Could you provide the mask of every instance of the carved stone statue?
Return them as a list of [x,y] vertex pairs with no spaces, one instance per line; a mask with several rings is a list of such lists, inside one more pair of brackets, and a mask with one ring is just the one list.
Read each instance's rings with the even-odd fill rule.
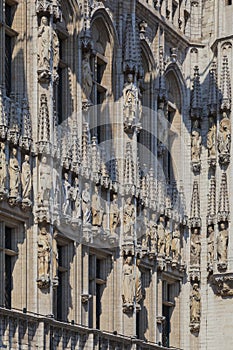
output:
[[47,159],[46,156],[43,156],[39,167],[39,201],[41,205],[48,205],[51,193],[52,181],[51,175],[51,171],[50,167],[47,163]]
[[165,253],[165,228],[164,217],[162,216],[160,216],[159,221],[157,228],[158,236],[158,252],[160,255],[164,255]]
[[88,52],[84,54],[84,57],[82,61],[82,87],[83,97],[82,95],[83,101],[90,101],[91,94],[93,85],[93,75],[91,70],[90,61],[90,53]]
[[53,262],[52,260],[53,270],[53,283],[58,284],[58,255],[57,242],[55,238],[53,238],[52,245],[52,254],[53,252],[52,256]]
[[165,116],[164,110],[165,106],[164,105],[164,101],[159,101],[158,106],[157,116],[158,118],[158,124],[157,128],[158,132],[158,144],[160,155],[162,152],[164,148],[164,151],[167,143],[167,132],[168,128],[167,123],[168,122],[166,117]]
[[53,40],[52,44],[53,56],[53,73],[54,81],[57,81],[58,77],[58,73],[57,73],[59,65],[60,57],[59,52],[59,48],[60,44],[59,43],[59,39],[57,34],[55,30],[56,29],[53,29],[52,34],[53,34],[52,36]]
[[128,197],[126,200],[125,207],[124,205],[123,217],[124,223],[123,221],[124,226],[123,227],[125,236],[129,236],[133,237],[133,232],[135,220],[135,210],[134,206],[131,202],[131,197]]
[[17,149],[15,148],[13,148],[11,154],[11,156],[9,162],[9,166],[10,188],[10,197],[13,197],[18,198],[19,196],[20,176],[20,168],[19,163],[17,157]]
[[78,177],[75,177],[73,187],[72,197],[73,201],[73,219],[79,219],[81,215],[81,199],[79,185],[79,181]]
[[92,225],[95,226],[99,226],[99,228],[102,224],[103,216],[103,209],[101,205],[101,199],[98,186],[95,186],[95,191],[93,195],[92,196]]
[[140,262],[140,261],[141,260],[137,259],[135,270],[135,288],[136,298],[136,302],[139,303],[142,299],[142,289],[141,272],[139,268]]
[[45,227],[42,227],[38,236],[38,281],[41,287],[43,286],[46,287],[48,286],[50,279],[50,259],[51,245],[48,232],[47,231]]
[[110,205],[110,215],[109,213],[110,230],[111,234],[115,234],[116,233],[116,229],[119,224],[120,220],[120,212],[119,212],[117,196],[115,193],[113,196],[113,200]]
[[216,126],[214,122],[212,120],[211,123],[209,130],[207,134],[207,141],[208,155],[210,159],[216,159],[216,142],[217,144],[216,135]]
[[218,262],[221,264],[226,264],[227,262],[227,257],[228,239],[228,230],[225,222],[221,222],[219,226],[219,233],[217,239],[217,254]]
[[190,319],[191,323],[198,323],[200,322],[201,310],[201,297],[197,283],[194,283],[193,285],[193,289],[190,296]]
[[193,265],[199,265],[200,263],[201,241],[200,243],[200,233],[198,228],[194,228],[191,234],[190,251],[190,264]]
[[208,265],[212,265],[213,264],[214,256],[214,229],[213,225],[209,225],[207,229],[207,239],[208,249],[207,247],[208,255]]
[[64,179],[62,180],[62,184],[63,202],[62,209],[63,215],[70,215],[71,209],[72,188],[69,180],[69,175],[68,173],[64,173]]
[[150,232],[149,221],[147,216],[147,212],[148,211],[144,210],[144,214],[143,218],[144,218],[142,226],[143,231],[141,232],[142,238],[142,250],[147,251],[149,247],[150,237]]
[[180,231],[179,226],[177,223],[173,232],[173,234],[171,248],[172,253],[173,257],[172,255],[173,260],[178,262],[180,259]]
[[0,191],[1,193],[5,193],[6,189],[7,170],[7,165],[5,151],[5,145],[2,141],[0,144]]
[[223,114],[223,118],[220,123],[219,133],[218,138],[218,148],[220,160],[222,163],[226,163],[229,162],[230,153],[231,139],[231,128],[230,121],[227,117],[225,111]]
[[22,165],[22,174],[21,178],[22,182],[22,195],[23,201],[25,200],[30,201],[32,185],[32,179],[30,163],[29,161],[30,159],[29,155],[25,154],[25,159]]
[[57,167],[53,167],[53,172],[52,170],[53,178],[52,176],[53,185],[53,189],[54,193],[53,198],[54,201],[53,202],[54,208],[57,212],[57,214],[60,207],[60,201],[61,183],[61,175],[60,175],[58,170]]
[[134,268],[132,264],[132,257],[130,256],[128,256],[125,261],[123,268],[123,285],[122,296],[123,304],[132,305],[134,300],[135,285]]
[[166,257],[169,257],[170,256],[171,242],[172,240],[170,228],[170,223],[168,220],[167,223],[165,231],[165,253]]
[[201,162],[200,161],[201,151],[201,143],[202,139],[201,137],[199,128],[195,127],[192,131],[191,142],[191,146],[192,152],[191,156],[192,162],[197,163]]
[[154,213],[152,213],[152,215],[151,219],[149,223],[149,232],[150,234],[149,245],[151,253],[156,253],[157,251],[157,244],[158,236],[156,220],[156,214]]
[[41,23],[38,32],[38,71],[42,79],[42,77],[47,77],[50,71],[51,50],[51,30],[49,24],[48,18],[46,16],[42,16],[41,21]]
[[84,189],[82,192],[82,207],[83,223],[84,225],[88,223],[91,223],[91,203],[90,190],[90,186],[87,182],[86,184],[85,182]]
[[127,78],[127,82],[123,90],[124,106],[124,123],[125,123],[127,127],[131,127],[136,122],[134,121],[140,122],[142,111],[141,103],[140,98],[141,96],[139,88],[137,87],[133,81],[134,79],[132,74],[128,74]]

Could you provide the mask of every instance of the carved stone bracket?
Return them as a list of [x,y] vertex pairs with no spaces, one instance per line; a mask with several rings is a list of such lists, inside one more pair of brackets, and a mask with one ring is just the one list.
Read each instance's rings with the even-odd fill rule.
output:
[[163,324],[166,320],[165,316],[162,316],[160,315],[156,317],[156,320],[158,324]]
[[233,272],[229,273],[219,274],[214,274],[211,278],[211,283],[213,284],[215,293],[220,296],[223,297],[233,296]]
[[200,266],[190,266],[189,272],[190,280],[190,281],[195,282],[201,281],[200,280]]
[[190,325],[190,331],[193,333],[198,333],[200,329],[200,322],[191,322]]
[[81,295],[81,301],[83,304],[87,304],[91,298],[92,296],[92,295],[84,293]]
[[48,289],[50,285],[50,280],[48,279],[39,278],[38,280],[37,278],[37,284],[40,289]]

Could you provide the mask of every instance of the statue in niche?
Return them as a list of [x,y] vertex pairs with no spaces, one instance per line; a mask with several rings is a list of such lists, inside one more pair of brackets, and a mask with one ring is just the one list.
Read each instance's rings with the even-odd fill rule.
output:
[[150,236],[150,232],[149,221],[147,216],[147,212],[148,211],[144,210],[144,221],[142,226],[143,230],[143,232],[140,232],[142,237],[142,250],[147,251],[149,244]]
[[229,162],[230,153],[231,141],[231,128],[230,121],[227,117],[227,115],[224,111],[223,114],[223,118],[220,123],[218,139],[218,148],[220,160],[222,163]]
[[21,178],[22,184],[22,195],[23,201],[30,201],[32,185],[32,179],[30,162],[30,158],[28,154],[26,154],[24,159],[25,159],[22,165],[22,174]]
[[101,205],[101,199],[98,186],[95,186],[94,194],[92,196],[92,225],[95,226],[99,226],[99,228],[102,224],[103,218],[103,209]]
[[47,233],[46,227],[42,227],[38,236],[38,281],[41,285],[46,286],[49,284],[50,278],[49,273],[50,275],[50,263],[51,245],[48,232]]
[[157,128],[158,132],[158,150],[161,155],[162,155],[165,150],[165,149],[167,142],[167,132],[168,128],[167,123],[168,122],[166,117],[165,116],[164,110],[165,106],[164,105],[164,101],[160,100],[158,104],[157,116],[158,118],[158,124]]
[[115,194],[113,194],[113,200],[110,205],[110,216],[109,214],[110,228],[111,234],[115,234],[116,233],[116,229],[120,222],[120,212],[118,206],[118,202],[117,195]]
[[196,123],[193,128],[191,138],[191,149],[192,151],[191,156],[192,162],[197,163],[201,162],[200,161],[201,153],[201,145],[202,139],[200,134],[200,130],[197,126],[197,123]]
[[173,260],[178,262],[180,259],[180,249],[181,251],[180,244],[180,233],[179,224],[175,224],[175,226],[172,237],[172,241],[171,246],[172,256]]
[[73,219],[79,219],[81,215],[81,201],[79,185],[79,180],[77,176],[74,179],[73,190],[72,194],[73,204]]
[[165,232],[165,253],[166,257],[169,257],[170,255],[171,243],[172,239],[171,236],[170,223],[171,222],[167,221]]
[[15,148],[13,148],[11,154],[11,156],[9,162],[9,166],[10,188],[10,197],[14,197],[18,198],[19,196],[20,177],[20,168],[19,163],[17,157],[17,149]]
[[58,171],[55,166],[53,169],[53,182],[54,196],[53,200],[54,198],[53,204],[54,202],[54,207],[57,211],[59,209],[60,201],[60,181],[60,176]]
[[82,99],[87,102],[90,101],[91,94],[93,85],[93,75],[91,70],[90,61],[90,53],[88,52],[86,52],[82,61],[82,90],[83,94]]
[[0,191],[1,193],[5,193],[6,189],[7,170],[7,165],[5,151],[5,145],[2,141],[0,144]]
[[156,220],[156,214],[154,213],[152,213],[151,219],[149,223],[149,244],[150,250],[152,253],[156,253],[157,251],[157,244],[158,236]]
[[58,255],[57,242],[55,238],[53,238],[52,245],[52,254],[53,252],[52,256],[53,262],[52,260],[53,268],[53,280],[55,283],[56,285],[58,282]]
[[72,188],[69,180],[69,175],[66,171],[66,173],[64,173],[64,177],[62,181],[63,202],[62,209],[63,215],[70,215],[71,209]]
[[142,299],[142,287],[141,272],[139,268],[140,263],[140,259],[137,259],[136,264],[135,270],[136,268],[135,275],[135,289],[136,299],[136,303],[139,303]]
[[207,134],[207,141],[208,155],[210,160],[212,159],[216,159],[216,126],[212,118],[210,120],[210,126],[209,130]]
[[135,284],[134,267],[132,264],[132,257],[130,256],[128,256],[125,261],[123,268],[123,285],[122,296],[123,304],[132,305],[133,305],[134,300]]
[[51,30],[49,24],[48,18],[46,16],[42,16],[41,21],[41,23],[38,32],[38,67],[39,77],[42,78],[47,78],[50,74],[50,70],[51,50]]
[[228,232],[227,225],[225,222],[221,222],[219,225],[219,231],[217,239],[217,258],[219,263],[222,264],[226,264],[227,262],[227,257],[228,239]]
[[82,211],[83,221],[83,225],[90,223],[91,223],[91,202],[90,191],[90,187],[89,183],[86,182],[84,185],[84,189],[82,192]]
[[214,256],[214,227],[213,225],[209,225],[207,229],[207,242],[208,246],[207,250],[208,254],[208,260],[207,258],[208,265],[212,265],[213,264]]
[[40,205],[48,205],[50,199],[52,183],[51,174],[51,169],[49,165],[47,163],[47,157],[45,156],[43,156],[39,167],[39,199]]
[[58,70],[60,58],[59,49],[60,44],[59,43],[59,39],[55,29],[53,29],[52,34],[53,40],[52,44],[53,56],[53,75],[54,81],[57,81],[58,79]]
[[199,265],[200,263],[201,241],[200,243],[200,233],[198,228],[194,228],[191,234],[190,251],[190,261],[191,265]]
[[135,210],[134,206],[131,201],[131,197],[129,197],[126,199],[126,203],[124,207],[123,214],[123,222],[124,226],[123,227],[125,236],[129,236],[133,237],[134,232],[135,214]]
[[158,236],[158,252],[160,255],[164,255],[165,253],[165,225],[164,220],[165,220],[163,216],[160,216],[159,221],[157,228]]
[[198,323],[200,322],[201,310],[201,297],[197,283],[194,283],[193,285],[193,289],[190,296],[190,319],[191,323]]
[[136,122],[134,121],[140,122],[141,118],[142,110],[141,102],[140,97],[141,99],[141,94],[139,89],[134,82],[134,78],[133,74],[128,74],[127,78],[127,82],[123,90],[124,108],[124,120],[125,124],[127,127],[131,127]]

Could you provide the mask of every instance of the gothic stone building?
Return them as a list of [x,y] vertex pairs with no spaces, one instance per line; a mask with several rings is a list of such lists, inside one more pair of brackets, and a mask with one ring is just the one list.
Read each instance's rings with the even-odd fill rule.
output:
[[186,350],[233,349],[232,325],[233,321],[233,265],[232,212],[233,201],[231,123],[232,115],[233,23],[233,6],[231,0],[101,0],[0,0],[0,289],[0,349],[110,349],[133,350],[169,348]]

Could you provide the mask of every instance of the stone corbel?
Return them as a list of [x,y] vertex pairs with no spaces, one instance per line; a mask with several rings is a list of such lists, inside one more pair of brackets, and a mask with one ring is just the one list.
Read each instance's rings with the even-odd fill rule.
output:
[[82,294],[81,295],[81,300],[82,304],[87,304],[92,297],[92,295],[84,293]]
[[158,315],[156,318],[157,323],[162,325],[166,320],[165,316]]
[[212,285],[213,283],[215,293],[219,296],[224,297],[226,297],[233,296],[233,272],[229,273],[219,274],[214,274],[211,279]]
[[201,277],[200,270],[200,266],[190,266],[189,273],[190,281],[194,282],[192,283],[200,281],[200,275]]

